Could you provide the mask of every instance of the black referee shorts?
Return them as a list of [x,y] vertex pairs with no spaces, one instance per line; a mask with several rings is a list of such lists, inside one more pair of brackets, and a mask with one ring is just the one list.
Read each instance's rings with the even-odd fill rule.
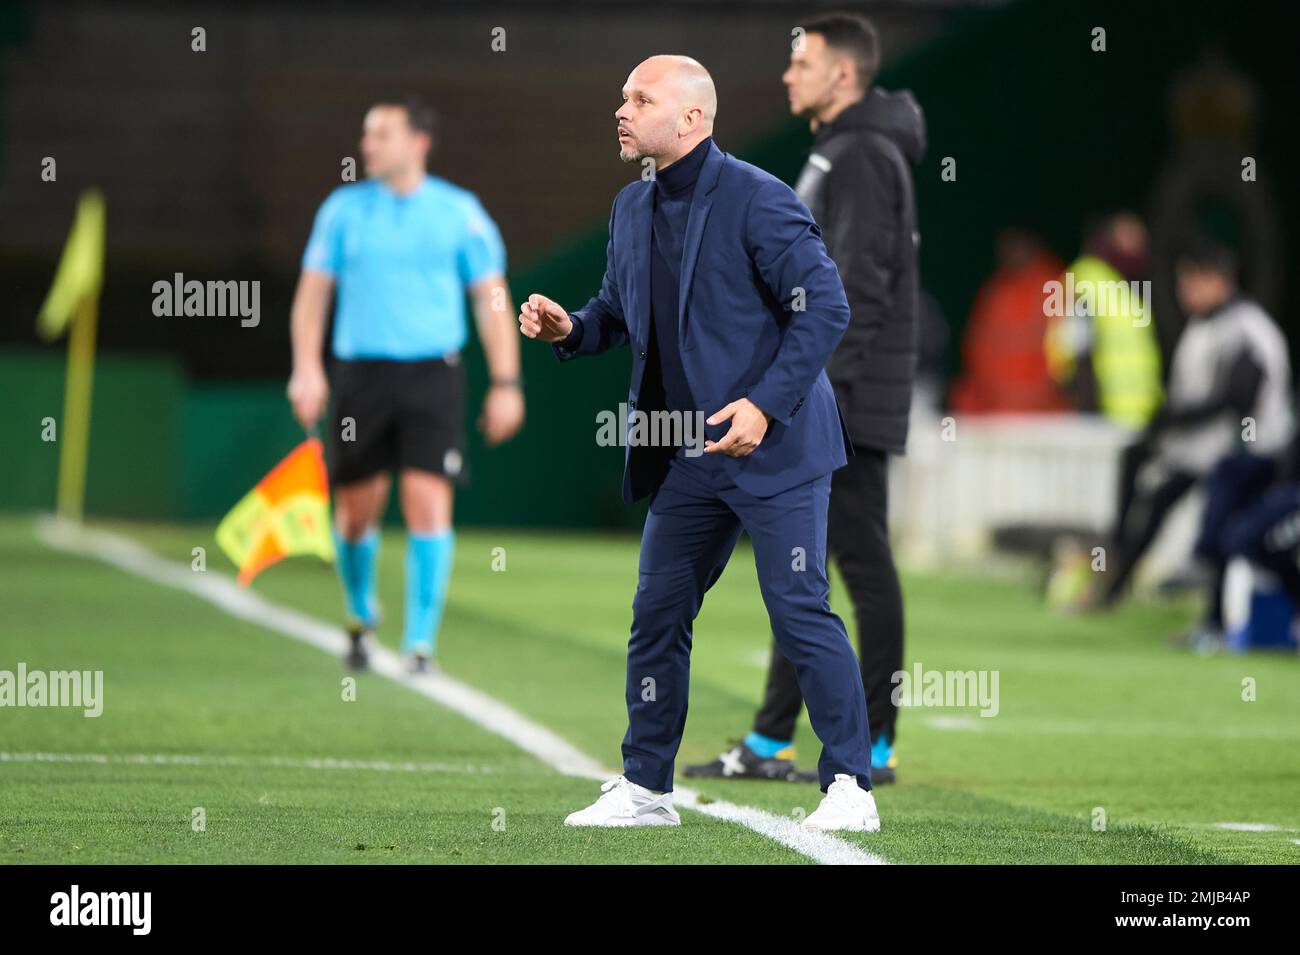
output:
[[458,354],[441,358],[410,361],[369,359],[335,361],[331,378],[332,404],[328,461],[331,484],[344,485],[397,469],[412,468],[444,476],[462,485],[466,479],[463,423],[465,380]]

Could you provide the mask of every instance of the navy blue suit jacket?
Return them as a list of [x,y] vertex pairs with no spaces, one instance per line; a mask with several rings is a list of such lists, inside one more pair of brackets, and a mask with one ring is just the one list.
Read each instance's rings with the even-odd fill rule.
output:
[[[694,188],[684,245],[679,291],[678,342],[691,393],[706,417],[743,396],[773,418],[761,443],[749,456],[735,458],[717,453],[736,485],[757,497],[767,497],[826,474],[846,464],[852,447],[824,367],[849,323],[850,311],[837,269],[827,253],[812,215],[789,187],[766,172],[710,146]],[[637,180],[620,191],[611,210],[606,272],[600,293],[569,317],[582,328],[572,346],[553,345],[560,360],[601,353],[615,346],[631,345],[633,360],[628,406],[637,410],[651,332],[651,235],[655,183]],[[629,503],[656,490],[666,474],[667,460],[659,449],[626,448],[623,496]],[[707,438],[719,441],[732,422],[706,427]]]

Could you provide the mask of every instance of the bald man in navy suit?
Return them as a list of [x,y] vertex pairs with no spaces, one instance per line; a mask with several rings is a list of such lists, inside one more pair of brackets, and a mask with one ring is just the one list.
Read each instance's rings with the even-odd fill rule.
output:
[[518,316],[523,335],[551,343],[561,362],[630,345],[634,361],[627,405],[632,413],[672,415],[699,424],[704,446],[652,444],[632,428],[625,436],[624,499],[652,498],[643,533],[628,655],[626,694],[629,724],[623,743],[624,773],[606,782],[596,803],[565,818],[566,825],[613,827],[680,824],[672,803],[674,762],[686,721],[692,627],[705,593],[720,576],[743,529],[752,539],[761,590],[777,644],[795,668],[814,729],[823,745],[818,774],[826,798],[802,824],[809,829],[876,831],[880,822],[870,787],[870,736],[861,674],[843,623],[830,609],[826,564],[826,523],[832,471],[846,464],[852,449],[824,367],[849,323],[849,309],[840,279],[811,216],[789,187],[768,174],[719,150],[711,137],[717,106],[712,78],[698,62],[683,56],[653,56],[629,75],[617,113],[620,157],[653,172],[623,188],[613,203],[605,278],[600,293],[572,315],[544,295],[530,295]]

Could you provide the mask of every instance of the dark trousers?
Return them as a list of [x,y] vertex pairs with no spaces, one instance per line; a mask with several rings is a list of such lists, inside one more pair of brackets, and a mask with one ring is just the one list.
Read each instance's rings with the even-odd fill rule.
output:
[[1205,503],[1195,554],[1208,564],[1212,572],[1207,598],[1206,623],[1215,628],[1222,628],[1222,597],[1224,573],[1228,557],[1227,538],[1238,520],[1272,483],[1276,472],[1275,459],[1240,451],[1221,460],[1205,480]]
[[1243,556],[1271,571],[1278,576],[1288,596],[1296,607],[1300,607],[1300,484],[1288,483],[1269,490],[1238,514],[1224,533],[1222,541],[1225,554],[1228,558]]
[[1118,509],[1111,541],[1104,597],[1108,603],[1118,601],[1138,561],[1154,538],[1164,520],[1175,505],[1196,482],[1196,478],[1187,472],[1162,467],[1149,442],[1137,442],[1128,446],[1122,453],[1118,494]]
[[[897,709],[892,700],[892,675],[903,669],[903,601],[888,534],[888,455],[882,451],[860,448],[845,467],[833,472],[828,521],[829,553],[835,558],[855,609],[861,677],[866,693],[870,726],[875,734],[884,733],[892,743],[896,738]],[[773,647],[764,702],[757,715],[754,730],[779,741],[792,739],[803,699],[795,669],[782,652],[778,641]]]
[[627,665],[626,697],[629,725],[623,743],[624,775],[633,782],[661,792],[672,789],[674,762],[686,721],[693,625],[707,591],[720,576],[743,529],[752,539],[760,589],[778,646],[792,663],[797,683],[806,699],[813,728],[824,746],[818,768],[823,791],[839,773],[854,776],[863,788],[870,788],[870,742],[863,686],[845,626],[829,607],[829,587],[825,573],[827,520],[832,477],[827,475],[767,498],[755,498],[732,483],[717,457],[710,455],[688,459],[678,451],[664,481],[652,498],[643,533]]

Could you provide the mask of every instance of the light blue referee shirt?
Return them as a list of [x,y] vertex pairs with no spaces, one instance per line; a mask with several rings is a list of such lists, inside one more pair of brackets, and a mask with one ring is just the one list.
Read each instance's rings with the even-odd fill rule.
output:
[[345,185],[335,190],[319,208],[301,266],[330,275],[337,285],[332,349],[336,358],[414,360],[438,357],[461,349],[467,340],[466,287],[506,270],[506,255],[500,232],[474,194],[437,177],[426,175],[421,185],[409,195],[398,195],[378,178]]

